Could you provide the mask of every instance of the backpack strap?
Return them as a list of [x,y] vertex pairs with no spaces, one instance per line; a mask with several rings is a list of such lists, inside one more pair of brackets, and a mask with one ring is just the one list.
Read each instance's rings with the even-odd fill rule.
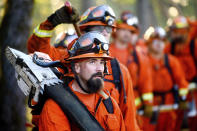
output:
[[114,59],[113,59],[110,61],[112,69],[113,81],[113,82],[115,85],[116,89],[118,89],[120,93],[121,86],[120,75],[120,69],[117,61],[115,57]]
[[179,103],[180,99],[179,101],[178,87],[176,83],[175,85],[175,81],[173,77],[173,73],[171,67],[170,66],[168,54],[164,54],[164,62],[165,66],[167,69],[169,73],[174,84],[172,89],[173,90],[169,91],[173,93],[175,103]]
[[115,57],[114,59],[113,59],[110,61],[112,70],[113,80],[105,79],[103,80],[106,81],[111,82],[115,84],[115,88],[119,91],[119,94],[122,90],[123,91],[124,97],[124,102],[125,104],[127,99],[126,92],[124,84],[123,75],[121,70],[120,67],[119,63]]
[[108,112],[108,113],[113,114],[114,112],[114,110],[111,98],[110,97],[104,100],[103,98],[103,102]]
[[132,53],[132,54],[134,58],[134,62],[139,66],[139,62],[136,50],[136,49],[135,47]]
[[197,68],[197,59],[195,57],[195,39],[192,39],[190,42],[190,50],[191,54]]
[[[168,70],[169,74],[170,72],[171,78],[173,74],[172,75],[172,70],[170,66],[169,61],[168,54],[164,54],[164,62],[165,66]],[[172,80],[173,80],[173,79],[172,78]]]

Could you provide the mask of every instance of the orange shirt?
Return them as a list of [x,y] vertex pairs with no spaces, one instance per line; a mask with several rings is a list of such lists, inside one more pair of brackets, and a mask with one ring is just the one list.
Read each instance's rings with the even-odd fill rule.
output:
[[128,60],[128,58],[130,54],[129,50],[129,46],[128,48],[122,49],[117,48],[115,44],[113,43],[111,44],[110,45],[110,49],[109,47],[110,55],[116,58],[120,61],[120,63],[124,64],[126,67]]
[[[152,93],[152,85],[151,68],[150,63],[147,55],[141,47],[137,46],[136,46],[135,50],[138,61],[138,65],[135,60],[134,55],[132,55],[129,57],[129,61],[127,66],[129,71],[131,75],[132,80],[134,88],[136,89],[135,92],[135,98],[140,97],[141,97],[141,95],[149,93]],[[148,104],[150,103],[148,99],[148,101],[145,100],[144,102]]]
[[[188,39],[188,42],[184,44],[177,44],[175,48],[175,53],[172,55],[176,56],[176,59],[177,57],[179,61],[184,72],[186,79],[186,80],[191,81],[197,74],[196,66],[192,55],[191,56],[190,47],[190,40],[192,39]],[[166,47],[165,51],[168,53],[171,53],[171,46],[169,43]],[[197,58],[197,39],[195,42],[195,46],[194,53],[195,51],[194,57]]]
[[[90,112],[97,120],[106,131],[124,131],[125,129],[124,120],[123,120],[121,112],[117,104],[113,98],[111,98],[113,106],[114,112],[113,114],[108,113],[106,108],[103,102],[100,103],[96,111],[95,112],[96,106],[100,97],[98,94],[83,94],[76,91],[73,91],[74,93],[79,99],[87,108]],[[55,131],[76,131],[81,129],[77,128],[77,126],[70,122],[68,118],[61,109],[58,104],[55,103],[52,99],[48,99],[44,105],[43,109],[40,115],[39,124],[39,131],[48,131],[46,130]],[[72,81],[69,85],[69,87],[73,90],[72,87],[70,87],[72,85]]]
[[[187,88],[188,83],[187,82],[185,78],[181,67],[179,62],[174,56],[170,55],[168,55],[169,63],[170,68],[171,66],[172,73],[172,77],[164,63],[164,58],[159,60],[158,60],[154,58],[150,55],[150,60],[152,68],[152,75],[153,81],[154,79],[153,86],[154,92],[164,93],[167,92],[165,99],[166,99],[165,104],[173,104],[174,102],[174,98],[172,92],[170,92],[174,84],[177,84],[179,89]],[[155,103],[159,104],[161,101],[161,97],[160,99],[155,96],[154,97]]]

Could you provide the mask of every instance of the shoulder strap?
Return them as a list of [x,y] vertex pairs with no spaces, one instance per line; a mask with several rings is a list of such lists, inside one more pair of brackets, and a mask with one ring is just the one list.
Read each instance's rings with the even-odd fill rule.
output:
[[119,65],[117,64],[119,64],[117,60],[116,59],[115,57],[114,59],[113,59],[110,61],[112,69],[113,80],[114,78],[113,83],[115,84],[116,90],[117,88],[120,92],[121,87],[120,74],[121,76]]
[[177,103],[179,103],[179,98],[178,87],[176,83],[175,85],[175,81],[173,77],[173,73],[171,68],[169,62],[168,54],[166,54],[164,55],[164,59],[165,63],[164,61],[165,65],[166,69],[167,68],[169,73],[170,73],[171,78],[174,84],[172,90],[171,90],[173,94],[174,98],[174,102]]
[[171,41],[171,54],[175,55],[173,54],[175,54],[175,50],[176,42],[175,41]]
[[195,56],[195,39],[192,39],[190,42],[190,50],[191,54],[197,68],[197,58]]
[[115,58],[110,61],[112,69],[113,81],[105,79],[103,80],[107,81],[112,82],[115,84],[116,89],[118,89],[119,93],[122,91],[123,91],[124,97],[124,103],[126,103],[127,99],[125,86],[124,84],[124,80],[122,72],[120,68],[119,62],[118,62],[116,58]]
[[103,101],[104,104],[108,112],[108,113],[113,114],[114,112],[112,101],[110,97],[104,100]]
[[134,62],[139,66],[139,62],[136,50],[136,48],[134,48],[133,53],[134,54],[132,54],[134,58]]
[[165,66],[168,70],[169,74],[170,72],[171,77],[173,77],[172,70],[169,63],[169,59],[167,54],[165,54],[164,57],[164,62]]
[[45,87],[45,92],[48,97],[52,99],[59,105],[62,110],[70,120],[77,124],[81,130],[88,131],[96,130],[100,131],[104,131],[103,127],[100,124],[95,118],[89,111],[87,108],[78,98],[71,90],[69,87],[66,87],[65,89],[64,85],[60,84],[58,85],[53,85]]

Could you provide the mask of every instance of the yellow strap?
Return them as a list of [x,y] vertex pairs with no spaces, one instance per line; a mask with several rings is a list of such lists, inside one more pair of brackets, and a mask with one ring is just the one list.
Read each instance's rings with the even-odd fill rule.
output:
[[140,105],[142,103],[140,97],[136,97],[138,98],[135,98],[135,103],[136,107]]
[[41,37],[52,37],[52,34],[53,30],[42,30],[40,29],[40,25],[38,25],[34,30],[33,32],[36,36]]
[[188,93],[188,89],[186,88],[180,88],[179,91],[179,95],[182,96],[186,96]]
[[145,93],[142,95],[142,99],[145,101],[152,101],[153,99],[153,94],[151,93]]

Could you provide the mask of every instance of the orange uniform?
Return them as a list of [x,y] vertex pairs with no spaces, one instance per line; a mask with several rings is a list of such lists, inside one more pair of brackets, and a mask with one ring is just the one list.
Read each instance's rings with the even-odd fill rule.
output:
[[[197,75],[197,71],[195,63],[192,54],[191,56],[190,48],[190,44],[191,38],[190,36],[185,44],[178,45],[178,43],[175,47],[174,54],[172,55],[176,56],[176,59],[177,57],[185,74],[186,80],[191,81],[192,81],[195,76]],[[195,40],[195,42],[194,57],[197,58],[197,40]],[[165,51],[168,53],[171,53],[171,46],[169,43],[166,47]]]
[[117,48],[115,44],[113,42],[112,44],[111,42],[110,47],[109,49],[111,54],[110,55],[116,58],[121,62],[119,63],[125,64],[123,65],[127,66],[128,58],[130,54],[129,49],[129,47],[124,49],[121,49]]
[[[71,88],[76,96],[78,97],[81,102],[85,105],[92,115],[94,115],[97,120],[106,131],[125,131],[125,127],[121,112],[116,102],[111,97],[114,112],[113,114],[109,113],[108,112],[106,108],[106,107],[102,101],[99,104],[99,100],[100,96],[97,94],[83,94],[73,90],[71,86],[72,86],[72,82],[68,84],[71,85],[67,88]],[[81,130],[73,123],[71,123],[66,115],[61,109],[58,104],[55,103],[52,99],[48,99],[46,102],[40,115],[39,124],[39,130],[42,131],[48,131],[46,130],[55,131],[76,131]]]
[[[168,69],[165,65],[165,60],[163,59],[158,60],[150,56],[150,59],[152,67],[152,77],[154,81],[153,85],[154,91],[154,105],[167,104],[167,105],[174,104],[174,98],[172,90],[174,84],[177,84],[179,89],[179,95],[181,96],[186,95],[187,91],[187,86],[188,84],[186,80],[185,79],[184,74],[182,70],[179,62],[174,56],[170,55],[168,55],[168,62],[172,72],[172,77]],[[156,130],[158,131],[162,131],[166,130],[170,131],[170,130],[174,131],[176,126],[176,121],[177,117],[176,116],[176,112],[172,110],[168,110],[164,111],[161,111],[159,116],[157,125],[156,126]]]
[[[134,88],[135,102],[137,109],[139,109],[144,105],[152,105],[153,100],[152,87],[153,89],[152,84],[151,69],[150,67],[148,58],[145,51],[142,47],[138,46],[134,47],[136,48],[131,49],[131,54],[133,54],[129,56],[127,66],[131,76]],[[145,129],[147,127],[148,119],[147,117],[143,117],[139,115],[137,115],[138,123],[141,129]]]
[[[132,56],[131,54],[128,60],[128,65],[127,65],[129,72],[130,72],[135,92],[135,103],[138,108],[144,103],[145,104],[151,104],[153,99],[152,90],[153,86],[152,88],[151,68],[150,67],[149,60],[146,54],[142,48],[138,46],[136,46],[132,51]],[[142,104],[141,98],[142,96],[143,102]]]
[[[195,38],[192,36],[194,32],[191,32],[190,36],[188,38],[186,43],[184,44],[176,44],[173,55],[176,56],[181,64],[182,68],[184,72],[185,77],[187,81],[192,82],[192,81],[197,82],[193,79],[197,76],[197,70],[196,65],[194,59],[196,60],[197,56],[197,40],[194,41],[194,47],[196,47],[192,50],[194,50],[194,56],[192,56],[190,46],[191,39]],[[197,122],[197,117],[193,117],[195,118],[191,118],[190,121],[191,122],[190,127],[194,129],[190,129],[192,130],[195,130],[197,128],[195,123]],[[168,44],[165,50],[166,52],[171,53],[171,46],[172,45]],[[181,126],[181,125],[180,121],[177,125]],[[197,99],[195,99],[196,101],[196,106],[197,104]],[[196,98],[197,95],[195,95]],[[196,92],[194,93],[197,94]]]
[[[124,101],[124,94],[123,90],[120,90],[120,92],[116,89],[114,84],[110,82],[105,82],[105,87],[109,88],[110,95],[116,100],[119,105],[122,112],[126,127],[126,130],[139,130],[139,128],[136,121],[136,111],[135,107],[132,87],[132,83],[130,77],[128,73],[128,71],[124,66],[120,64],[120,68],[122,72],[123,76],[123,80],[125,85],[125,90],[127,98],[127,100],[125,104]],[[57,49],[50,45],[50,39],[53,28],[51,24],[47,21],[44,22],[34,30],[34,34],[32,35],[28,41],[28,49],[29,53],[31,53],[35,51],[40,51],[49,54],[52,60],[58,60],[69,57],[68,56],[68,54],[67,50]],[[112,74],[110,62],[107,66],[108,67],[109,73]],[[113,80],[113,76],[111,75],[105,77],[108,79],[109,79]]]

